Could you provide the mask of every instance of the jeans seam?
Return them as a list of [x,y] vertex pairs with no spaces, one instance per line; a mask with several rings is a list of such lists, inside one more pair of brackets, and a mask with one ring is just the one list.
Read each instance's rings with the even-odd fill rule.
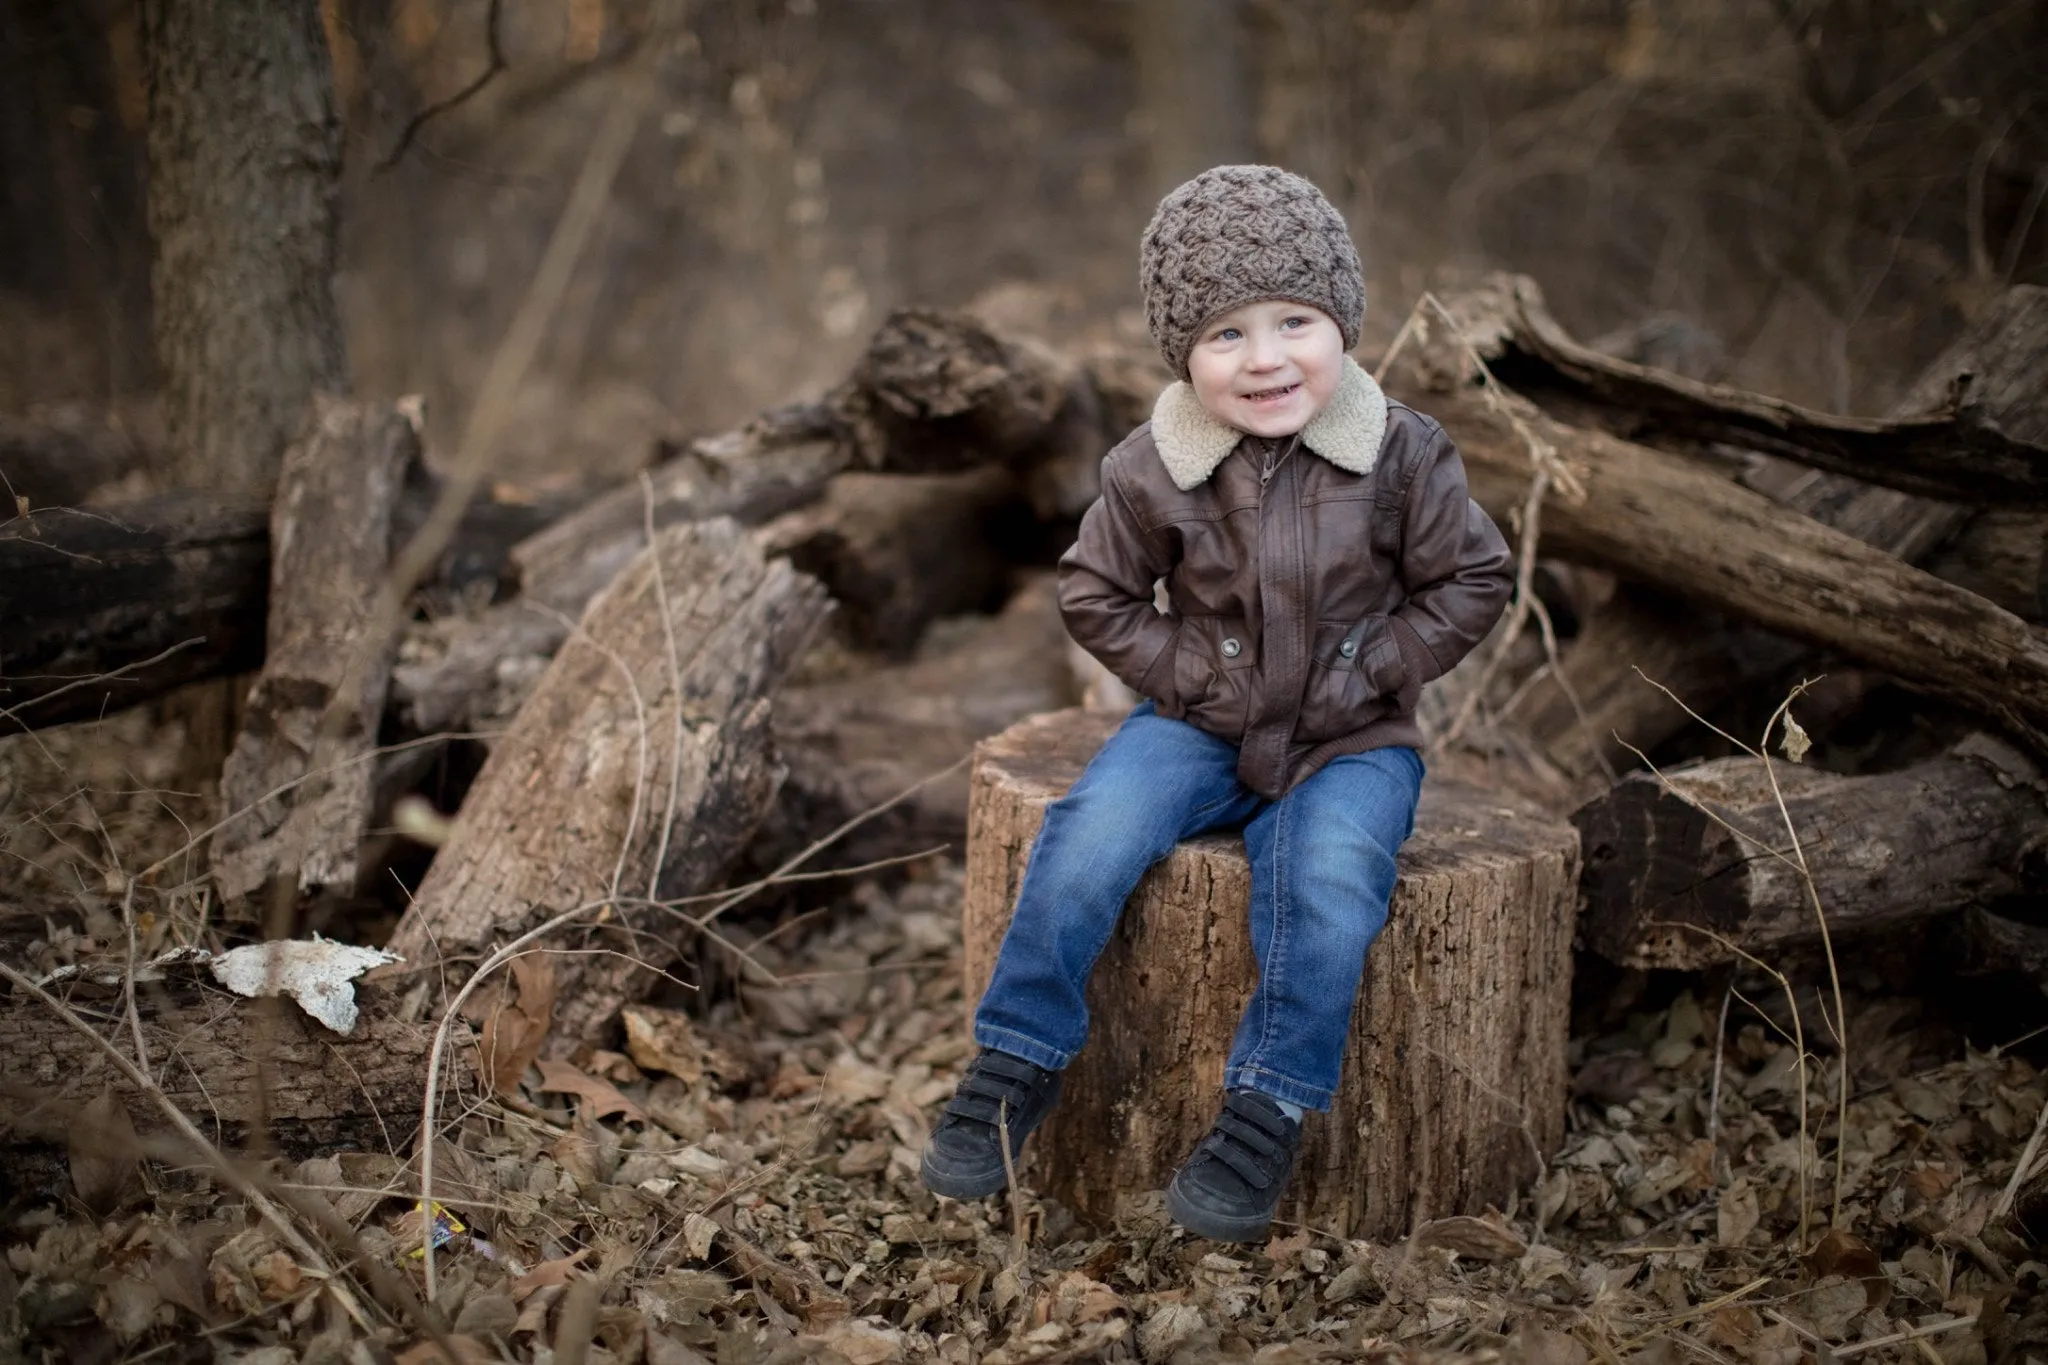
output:
[[1273,984],[1284,978],[1285,966],[1286,925],[1292,908],[1287,876],[1290,817],[1291,809],[1283,795],[1276,809],[1273,864],[1274,890],[1274,914],[1273,935],[1269,960],[1262,974],[1260,1040],[1247,1064],[1262,1071],[1252,1063],[1265,1057],[1271,1044],[1272,1024],[1275,1013],[1272,1002]]

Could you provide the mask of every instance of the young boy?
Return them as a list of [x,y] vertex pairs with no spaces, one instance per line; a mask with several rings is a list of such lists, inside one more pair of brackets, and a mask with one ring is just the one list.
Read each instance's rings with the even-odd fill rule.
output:
[[[1262,1238],[1294,1165],[1303,1111],[1329,1109],[1367,950],[1382,927],[1424,774],[1414,711],[1422,686],[1456,664],[1496,623],[1512,587],[1511,555],[1498,529],[1469,497],[1460,456],[1436,422],[1391,401],[1345,352],[1357,344],[1365,308],[1361,265],[1340,215],[1307,180],[1271,166],[1221,166],[1199,175],[1164,198],[1141,240],[1141,281],[1150,329],[1177,381],[1159,397],[1151,417],[1104,458],[1101,491],[1059,567],[1059,601],[1070,635],[1143,697],[1065,797],[1048,808],[973,1033],[980,1050],[929,1137],[920,1171],[929,1190],[963,1200],[998,1192],[1006,1182],[998,1123],[1007,1122],[1013,1156],[1057,1100],[1061,1072],[1086,1040],[1085,981],[1141,874],[1183,839],[1217,827],[1240,827],[1252,870],[1250,929],[1261,976],[1234,1036],[1219,1119],[1171,1180],[1166,1208],[1189,1231],[1222,1241]],[[1154,582],[1165,578],[1171,610],[1154,609]]]

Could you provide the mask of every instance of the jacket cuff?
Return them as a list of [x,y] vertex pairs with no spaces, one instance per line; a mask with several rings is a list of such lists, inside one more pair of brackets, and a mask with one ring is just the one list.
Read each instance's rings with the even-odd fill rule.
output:
[[1389,623],[1403,666],[1404,680],[1397,694],[1405,706],[1412,706],[1424,685],[1440,676],[1442,671],[1433,654],[1414,627],[1401,616],[1389,616]]

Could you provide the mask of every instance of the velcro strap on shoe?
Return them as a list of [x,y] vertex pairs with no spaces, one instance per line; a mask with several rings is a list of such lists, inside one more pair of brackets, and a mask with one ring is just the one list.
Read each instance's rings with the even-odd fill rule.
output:
[[1275,1173],[1234,1142],[1212,1134],[1202,1145],[1207,1154],[1227,1166],[1254,1190],[1263,1190],[1273,1183]]
[[1239,1114],[1226,1109],[1217,1118],[1215,1128],[1218,1132],[1226,1134],[1260,1157],[1269,1161],[1281,1157],[1286,1150],[1282,1141],[1261,1128],[1246,1122]]

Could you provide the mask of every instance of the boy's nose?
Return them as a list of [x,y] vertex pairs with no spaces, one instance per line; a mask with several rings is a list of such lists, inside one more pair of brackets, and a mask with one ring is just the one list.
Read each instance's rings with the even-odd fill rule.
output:
[[1253,332],[1250,337],[1250,343],[1247,353],[1247,366],[1255,370],[1265,370],[1274,368],[1281,362],[1281,350],[1275,338],[1263,332]]

